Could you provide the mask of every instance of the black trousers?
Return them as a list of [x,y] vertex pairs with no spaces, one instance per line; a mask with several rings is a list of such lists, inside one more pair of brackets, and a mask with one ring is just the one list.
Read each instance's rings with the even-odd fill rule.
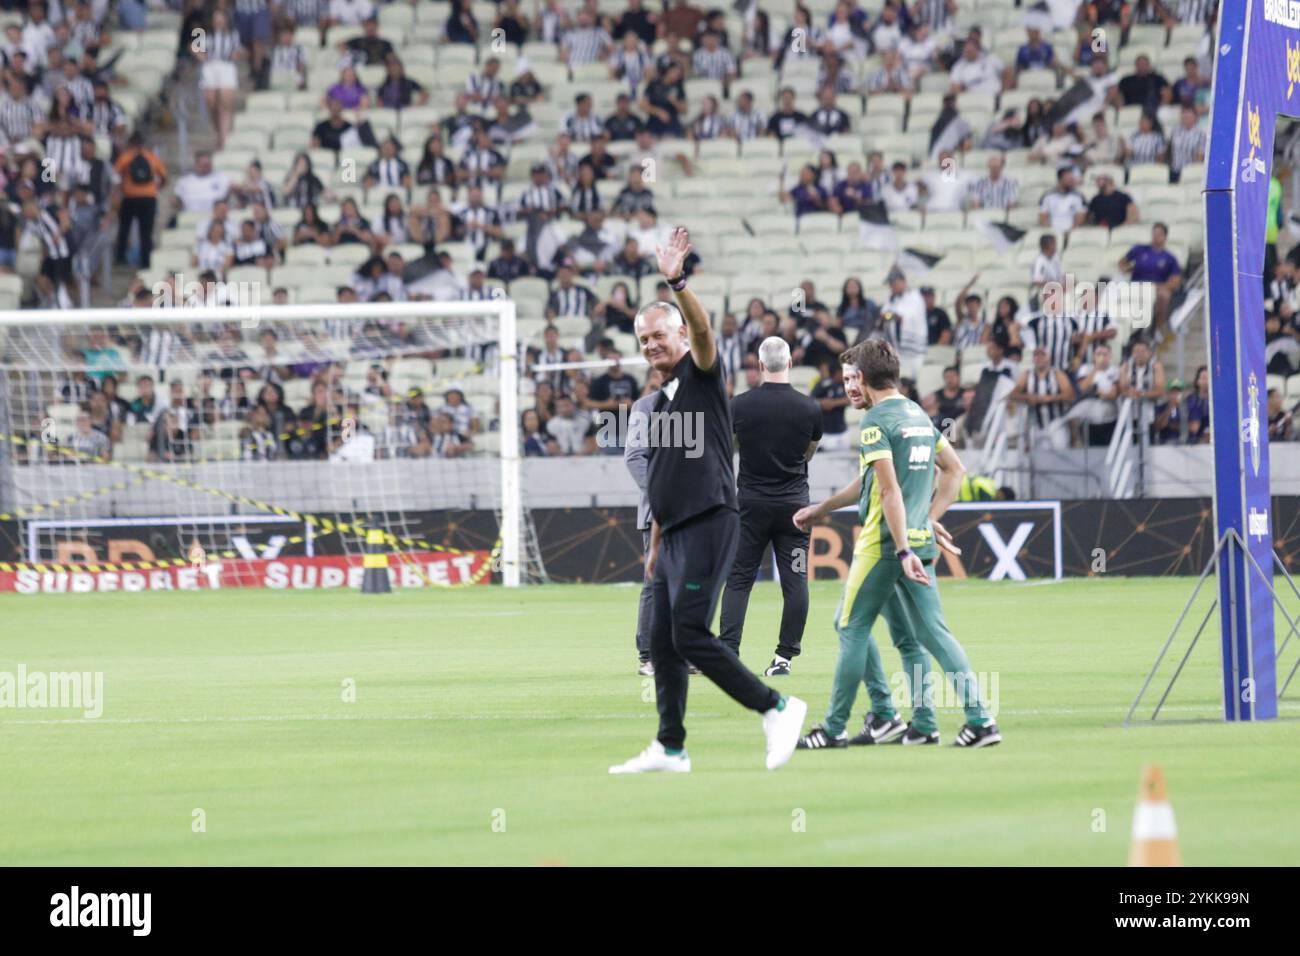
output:
[[721,640],[735,652],[739,652],[749,596],[767,546],[772,545],[779,574],[783,597],[783,607],[776,653],[789,661],[798,655],[809,609],[809,595],[807,577],[810,535],[795,528],[792,518],[803,504],[742,501],[740,505],[740,541],[722,601]]
[[115,256],[117,263],[124,264],[132,222],[138,222],[141,254],[141,268],[150,268],[153,240],[153,233],[158,199],[150,197],[137,197],[135,198],[123,198],[119,211],[119,220]]
[[662,534],[653,587],[654,604],[651,627],[651,658],[655,667],[656,696],[660,721],[657,739],[666,748],[682,748],[685,740],[684,716],[687,702],[688,661],[742,706],[761,713],[775,706],[780,696],[746,668],[732,650],[715,638],[709,627],[735,554],[739,521],[738,512],[720,506]]

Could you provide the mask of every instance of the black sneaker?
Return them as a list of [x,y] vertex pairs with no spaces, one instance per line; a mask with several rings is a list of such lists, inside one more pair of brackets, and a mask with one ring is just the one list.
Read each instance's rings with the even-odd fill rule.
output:
[[941,736],[937,730],[928,734],[917,730],[909,723],[906,732],[897,738],[897,742],[904,746],[913,745],[939,745]]
[[764,672],[764,676],[789,676],[791,672],[789,662],[784,660],[774,658]]
[[892,718],[879,718],[869,714],[865,720],[862,731],[850,739],[849,743],[855,746],[881,744],[892,742],[900,737],[905,733],[907,726],[901,719],[896,716]]
[[1002,739],[999,729],[995,723],[991,722],[982,726],[976,726],[969,724],[963,725],[954,741],[953,746],[974,748],[994,746],[1000,743]]
[[798,740],[796,749],[810,749],[843,748],[848,746],[847,733],[842,733],[837,737],[833,737],[820,725],[815,725],[809,733]]

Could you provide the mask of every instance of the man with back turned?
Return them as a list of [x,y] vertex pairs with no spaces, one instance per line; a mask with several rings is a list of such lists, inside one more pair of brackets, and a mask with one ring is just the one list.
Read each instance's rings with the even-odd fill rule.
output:
[[647,363],[669,377],[650,416],[647,491],[653,520],[645,573],[653,588],[651,647],[659,721],[658,735],[641,754],[609,769],[611,773],[688,772],[692,768],[686,752],[684,719],[690,663],[741,705],[762,715],[768,770],[784,766],[793,752],[808,705],[795,697],[784,697],[761,682],[709,628],[734,557],[739,529],[732,461],[732,423],[724,376],[707,312],[688,288],[684,267],[692,247],[685,229],[674,230],[665,246],[656,249],[658,265],[674,294],[675,302],[657,301],[641,308],[634,321],[635,332]]
[[822,436],[822,413],[817,401],[794,390],[789,381],[792,354],[786,341],[774,336],[762,341],[759,351],[762,385],[736,397],[733,403],[733,428],[739,445],[740,461],[738,491],[741,527],[739,547],[722,601],[721,640],[738,654],[750,592],[765,552],[772,545],[783,595],[783,608],[776,654],[764,672],[766,676],[788,676],[792,659],[798,655],[809,606],[807,576],[810,534],[794,525],[792,516],[809,502],[807,466]]

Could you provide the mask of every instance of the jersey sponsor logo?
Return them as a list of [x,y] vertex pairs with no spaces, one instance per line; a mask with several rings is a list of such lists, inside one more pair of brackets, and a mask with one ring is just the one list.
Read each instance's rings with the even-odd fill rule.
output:
[[931,436],[935,430],[933,426],[927,418],[927,423],[925,426],[911,427],[905,427],[900,430],[900,436],[905,439],[920,438],[926,438]]
[[927,445],[915,445],[911,447],[909,455],[909,464],[916,464],[925,465],[929,463],[931,459],[931,447]]
[[880,428],[876,426],[868,426],[861,432],[861,442],[864,444],[874,444],[881,441],[882,435]]

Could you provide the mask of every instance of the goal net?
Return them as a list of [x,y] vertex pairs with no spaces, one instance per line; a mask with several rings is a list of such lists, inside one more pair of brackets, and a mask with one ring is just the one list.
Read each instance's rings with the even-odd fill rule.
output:
[[393,587],[519,584],[537,572],[537,555],[525,555],[518,469],[518,385],[514,302],[501,298],[474,302],[184,307],[0,313],[0,588],[33,592],[260,586],[288,588],[358,587],[370,554],[384,553]]

